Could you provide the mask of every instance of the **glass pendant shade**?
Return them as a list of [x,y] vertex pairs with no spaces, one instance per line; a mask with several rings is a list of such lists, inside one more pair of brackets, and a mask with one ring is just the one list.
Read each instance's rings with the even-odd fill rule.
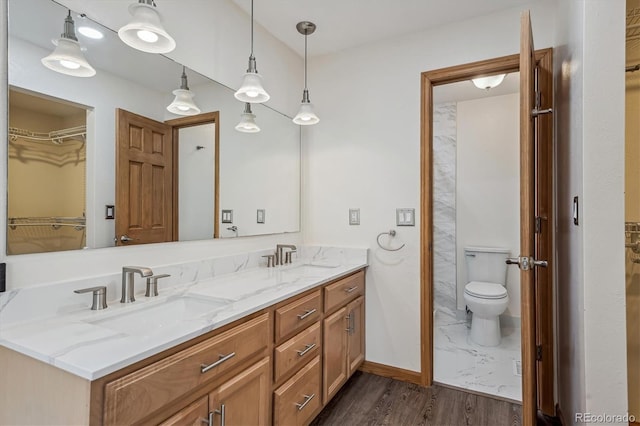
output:
[[312,125],[316,124],[320,121],[316,114],[314,113],[313,109],[313,105],[309,102],[305,102],[303,101],[300,106],[300,108],[297,114],[293,120],[294,123],[300,125]]
[[256,133],[261,130],[255,122],[256,117],[251,110],[250,103],[246,103],[244,112],[241,115],[241,121],[236,125],[235,129],[240,132],[247,133]]
[[135,49],[150,53],[168,53],[175,49],[176,45],[175,41],[166,31],[162,25],[160,15],[155,8],[152,1],[141,0],[140,3],[130,5],[129,10],[133,17],[129,23],[118,30],[118,34],[121,40],[126,44]]
[[267,102],[270,98],[270,96],[262,86],[262,77],[256,72],[249,71],[244,75],[241,87],[234,94],[235,98],[246,103],[262,103]]
[[174,114],[187,116],[199,114],[201,111],[198,107],[193,100],[195,94],[189,90],[181,89],[177,89],[172,92],[175,96],[175,98],[171,104],[167,108],[168,111]]
[[85,59],[78,42],[74,40],[63,38],[57,40],[55,51],[46,57],[41,59],[42,64],[48,68],[59,73],[77,77],[91,77],[95,75],[96,71]]
[[488,90],[496,87],[502,83],[506,75],[507,74],[500,74],[486,77],[476,78],[472,79],[473,84],[478,88]]
[[185,66],[183,70],[181,78],[181,87],[172,92],[175,96],[175,98],[171,104],[167,106],[167,110],[172,113],[178,115],[187,116],[199,114],[201,111],[194,101],[195,94],[189,89]]

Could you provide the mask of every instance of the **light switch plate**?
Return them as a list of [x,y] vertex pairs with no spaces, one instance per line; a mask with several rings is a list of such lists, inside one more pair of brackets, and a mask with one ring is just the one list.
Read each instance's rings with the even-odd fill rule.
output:
[[579,199],[577,195],[573,199],[573,222],[575,226],[579,226]]
[[106,205],[105,208],[105,219],[110,220],[114,219],[115,217],[115,206],[113,205]]
[[358,208],[353,208],[349,209],[349,225],[360,225],[360,209]]
[[233,210],[222,210],[221,213],[222,216],[221,221],[223,223],[233,223]]
[[415,209],[411,208],[397,208],[396,211],[396,220],[397,226],[415,226]]
[[265,209],[258,209],[257,212],[257,223],[260,224],[264,224],[265,222]]

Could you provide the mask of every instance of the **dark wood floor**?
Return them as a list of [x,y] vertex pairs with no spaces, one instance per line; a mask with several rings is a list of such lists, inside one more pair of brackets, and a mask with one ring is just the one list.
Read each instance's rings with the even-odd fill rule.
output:
[[521,425],[521,406],[516,404],[442,387],[437,385],[427,388],[362,372],[356,372],[313,422],[313,426],[326,425],[350,426],[355,425],[390,425],[394,426],[433,425],[441,426],[476,425],[486,426]]

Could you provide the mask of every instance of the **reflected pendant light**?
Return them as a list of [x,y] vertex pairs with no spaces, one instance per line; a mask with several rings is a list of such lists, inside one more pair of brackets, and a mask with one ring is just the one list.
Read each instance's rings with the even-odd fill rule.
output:
[[251,0],[251,52],[250,52],[248,68],[245,74],[240,88],[234,94],[235,98],[246,103],[262,103],[267,102],[270,98],[270,96],[262,86],[262,78],[257,70],[255,58],[253,52],[253,41],[254,37],[253,22],[253,0]]
[[138,0],[138,4],[131,4],[128,9],[133,17],[129,23],[118,30],[118,35],[123,42],[133,48],[150,53],[168,53],[175,49],[176,45],[175,41],[166,31],[162,26],[160,13],[156,10],[156,5],[154,0]]
[[295,123],[301,125],[311,125],[316,124],[320,121],[316,114],[313,111],[313,105],[310,103],[307,85],[307,36],[314,33],[316,25],[310,22],[304,21],[298,23],[296,27],[299,33],[305,35],[304,76],[304,85],[303,96],[299,111],[292,121]]
[[173,114],[187,116],[199,114],[201,111],[193,100],[195,95],[189,88],[186,73],[184,65],[181,78],[181,87],[172,92],[175,96],[175,98],[171,104],[166,109]]
[[506,75],[507,74],[501,74],[495,75],[485,77],[481,77],[472,79],[473,84],[478,88],[488,90],[496,87],[502,83]]
[[251,108],[251,103],[245,103],[245,107],[244,111],[241,115],[241,121],[236,125],[235,129],[240,132],[249,133],[256,133],[261,130],[255,122],[255,114],[253,114]]
[[56,72],[72,76],[81,77],[93,77],[96,73],[95,69],[86,61],[83,54],[75,32],[75,25],[71,15],[70,9],[64,23],[64,32],[54,43],[56,47],[52,53],[46,57],[41,59],[42,64],[46,67]]

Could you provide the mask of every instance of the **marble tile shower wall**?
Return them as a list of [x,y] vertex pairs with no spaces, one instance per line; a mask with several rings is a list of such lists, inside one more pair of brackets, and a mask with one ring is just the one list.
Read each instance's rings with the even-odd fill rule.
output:
[[457,106],[453,102],[434,105],[433,120],[433,193],[434,249],[434,307],[441,312],[456,318],[456,171]]

